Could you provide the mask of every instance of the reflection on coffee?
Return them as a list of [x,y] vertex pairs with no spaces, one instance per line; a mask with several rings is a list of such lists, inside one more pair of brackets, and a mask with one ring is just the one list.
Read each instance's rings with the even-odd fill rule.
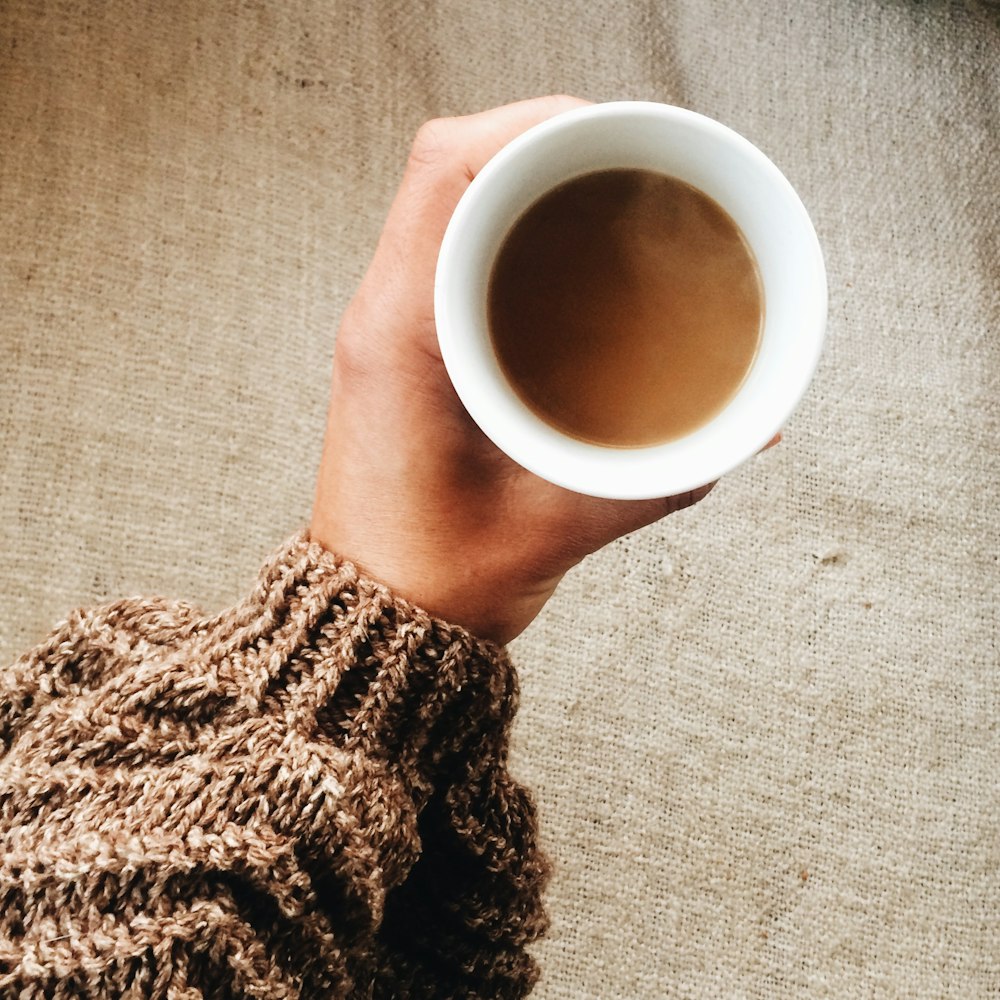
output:
[[735,394],[750,369],[759,344],[764,310],[762,287],[755,259],[737,225],[715,201],[680,180],[647,170],[615,169],[595,172],[565,182],[536,201],[513,226],[498,255],[490,280],[488,306],[490,331],[497,357],[515,391],[540,418],[568,435],[597,444],[625,447],[644,446],[679,438],[711,420]]

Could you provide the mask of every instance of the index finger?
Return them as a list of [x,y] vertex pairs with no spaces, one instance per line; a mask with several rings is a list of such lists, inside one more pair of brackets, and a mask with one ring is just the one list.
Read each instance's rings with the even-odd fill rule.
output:
[[521,101],[482,112],[460,117],[434,119],[424,124],[418,132],[411,152],[408,171],[420,172],[426,169],[444,169],[448,174],[464,173],[466,183],[470,182],[492,156],[524,131],[560,113],[593,103],[582,99],[566,95],[554,95]]
[[423,124],[415,138],[401,185],[387,217],[385,232],[406,247],[412,261],[423,260],[434,263],[448,222],[462,194],[487,161],[512,140],[530,128],[556,115],[590,103],[578,98],[560,95],[526,100],[467,116],[435,119]]
[[428,321],[432,320],[434,272],[441,243],[451,215],[471,181],[491,157],[520,134],[555,115],[592,103],[575,97],[560,95],[525,100],[468,116],[434,119],[421,127],[412,147],[403,180],[390,208],[370,272],[382,278],[393,276],[388,285],[402,314]]

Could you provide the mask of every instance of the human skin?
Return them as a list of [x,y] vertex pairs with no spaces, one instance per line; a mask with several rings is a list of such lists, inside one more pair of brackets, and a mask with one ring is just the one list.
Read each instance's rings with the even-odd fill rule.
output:
[[368,271],[343,317],[335,345],[330,403],[310,529],[311,538],[429,612],[502,644],[516,637],[536,616],[570,568],[611,541],[702,499],[714,484],[678,496],[640,501],[611,500],[580,495],[545,481],[512,461],[484,435],[462,406],[448,378],[438,346],[433,311],[434,274],[440,245],[452,212],[471,181],[493,154],[530,126],[588,102],[566,96],[552,96],[520,102],[477,114],[427,122],[419,131]]

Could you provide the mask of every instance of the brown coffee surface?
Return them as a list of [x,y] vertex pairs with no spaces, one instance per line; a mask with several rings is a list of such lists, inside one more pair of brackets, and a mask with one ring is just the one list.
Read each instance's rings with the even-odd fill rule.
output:
[[736,223],[715,201],[678,179],[647,170],[612,169],[576,177],[540,197],[513,226],[499,252],[489,284],[488,311],[491,336],[501,366],[519,396],[542,419],[567,434],[589,442],[622,447],[642,446],[679,438],[711,420],[734,395],[750,369],[760,341],[764,304],[756,261]]

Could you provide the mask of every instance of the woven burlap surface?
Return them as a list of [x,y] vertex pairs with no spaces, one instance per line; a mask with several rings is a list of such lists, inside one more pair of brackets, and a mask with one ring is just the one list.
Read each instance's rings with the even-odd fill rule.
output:
[[261,558],[307,519],[325,411],[328,366],[337,320],[366,265],[416,127],[427,117],[472,111],[543,92],[671,101],[717,117],[754,140],[784,169],[811,211],[828,259],[830,286],[829,342],[816,380],[778,447],[728,477],[703,505],[620,541],[574,570],[536,624],[512,647],[524,680],[514,770],[535,788],[556,873],[549,896],[553,931],[537,949],[544,971],[539,998],[780,997],[983,997],[1000,995],[1000,660],[998,655],[1000,424],[1000,12],[989,2],[770,0],[423,2],[6,2],[0,8],[0,548],[3,560],[0,648],[6,661],[72,606],[127,594],[162,593],[220,607],[247,587]]

